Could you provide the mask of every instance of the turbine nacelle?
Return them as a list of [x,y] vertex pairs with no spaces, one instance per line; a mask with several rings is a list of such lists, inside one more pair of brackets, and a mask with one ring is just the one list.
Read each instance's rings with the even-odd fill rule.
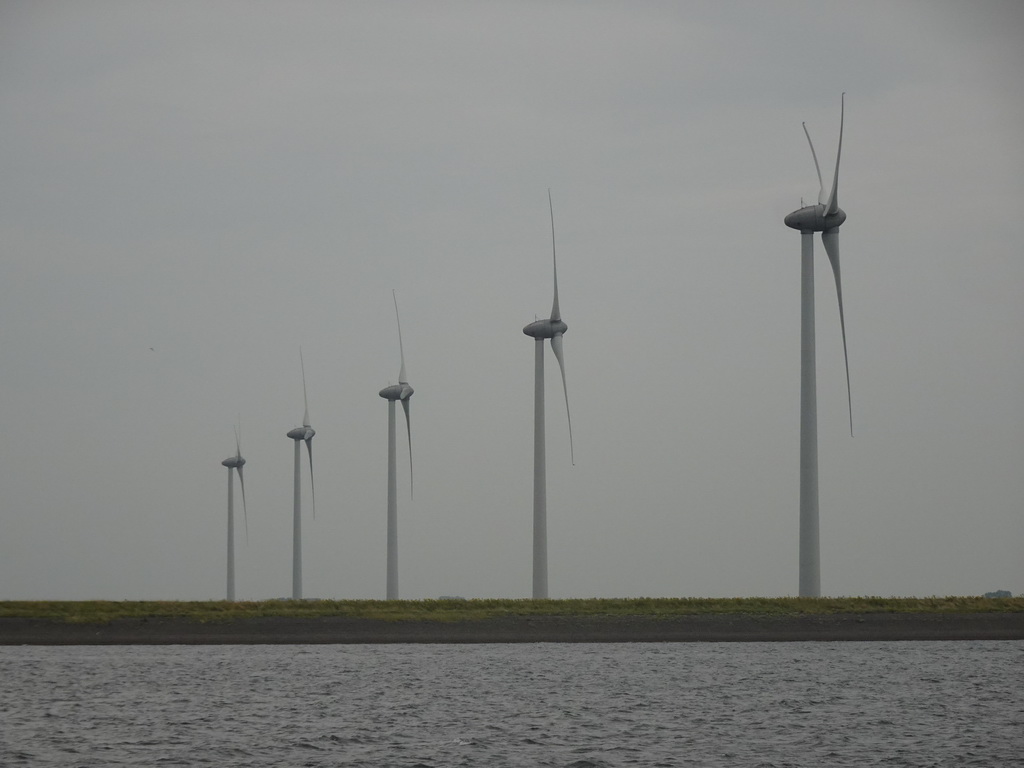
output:
[[786,226],[804,232],[823,232],[837,228],[844,223],[847,217],[845,212],[841,208],[836,208],[835,213],[826,214],[826,206],[822,204],[803,207],[787,215],[784,220]]
[[244,458],[239,455],[226,459],[221,462],[223,466],[230,468],[240,468],[247,462]]
[[389,401],[404,401],[409,399],[414,394],[414,390],[408,383],[398,383],[400,384],[390,385],[379,391],[379,396]]
[[536,339],[552,339],[556,336],[563,334],[567,331],[567,324],[559,319],[541,319],[533,322],[523,328],[523,333]]
[[315,434],[315,430],[309,426],[301,426],[303,427],[298,427],[291,430],[287,433],[287,437],[297,441],[302,440],[310,441]]

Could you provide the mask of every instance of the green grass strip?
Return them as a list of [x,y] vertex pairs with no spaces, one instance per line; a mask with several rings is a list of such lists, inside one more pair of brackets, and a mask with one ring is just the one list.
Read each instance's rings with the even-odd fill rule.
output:
[[34,618],[79,623],[104,623],[116,620],[176,618],[202,622],[269,617],[344,617],[399,621],[470,621],[509,616],[631,616],[664,617],[725,614],[777,616],[882,613],[967,613],[1024,612],[1024,597],[996,598],[949,596],[924,598],[878,597],[826,598],[650,598],[535,600],[528,599],[416,600],[383,601],[365,600],[175,601],[0,601],[0,618]]

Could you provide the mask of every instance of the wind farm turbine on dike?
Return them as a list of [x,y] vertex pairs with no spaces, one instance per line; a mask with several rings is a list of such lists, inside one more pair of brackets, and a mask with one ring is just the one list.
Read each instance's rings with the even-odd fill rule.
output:
[[[803,206],[785,217],[785,225],[801,232],[801,317],[799,397],[800,405],[799,549],[798,582],[800,596],[821,596],[817,457],[818,451],[815,352],[813,233],[819,232],[835,278],[846,370],[850,431],[853,435],[852,404],[839,256],[838,232],[847,215],[838,205],[838,187],[845,105],[845,93],[841,101],[839,138],[831,190],[827,193],[810,134],[804,125],[820,185],[817,205]],[[552,198],[548,189],[552,250],[553,301],[550,317],[534,321],[523,328],[523,333],[535,339],[532,598],[548,599],[548,575],[545,408],[544,403],[544,339],[549,340],[561,374],[568,427],[571,465],[575,465],[562,339],[568,328],[561,316],[558,291],[556,244]],[[414,391],[407,379],[397,298],[393,290],[400,356],[398,384],[391,384],[378,392],[388,403],[386,517],[387,541],[386,564],[386,599],[399,600],[396,433],[395,402],[402,402],[407,430],[411,495],[413,460],[411,438],[410,400]],[[286,434],[294,443],[293,528],[293,564],[292,599],[302,599],[302,567],[301,442],[306,443],[309,464],[312,507],[315,518],[313,487],[312,438],[316,434],[310,423],[304,361],[299,349],[305,407],[302,424]],[[234,600],[233,470],[237,470],[241,484],[244,463],[236,429],[236,455],[221,462],[229,470],[227,569],[227,600]]]

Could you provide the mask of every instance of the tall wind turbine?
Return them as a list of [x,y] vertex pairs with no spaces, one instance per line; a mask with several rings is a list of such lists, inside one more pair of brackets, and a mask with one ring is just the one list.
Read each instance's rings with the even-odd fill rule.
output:
[[551,215],[554,296],[550,319],[537,320],[524,327],[523,333],[535,339],[535,371],[534,458],[533,551],[533,599],[548,599],[546,512],[546,466],[544,400],[544,339],[550,339],[551,346],[560,368],[565,396],[569,429],[571,459],[574,463],[572,451],[572,437],[562,344],[562,338],[568,327],[560,317],[557,281],[557,264],[555,250],[555,235],[551,194],[548,190],[550,217]]
[[222,465],[228,468],[228,478],[227,551],[227,601],[235,601],[235,574],[234,541],[233,492],[233,470],[237,471],[242,492],[243,506],[243,512],[245,523],[246,538],[248,538],[247,519],[244,484],[243,467],[246,461],[242,456],[240,450],[240,440],[238,431],[236,428],[236,455],[221,461]]
[[400,349],[401,366],[397,384],[388,386],[380,391],[379,396],[388,400],[388,481],[387,504],[387,568],[386,595],[388,600],[397,600],[399,596],[398,583],[397,506],[396,437],[396,424],[395,401],[401,401],[405,415],[409,448],[410,474],[410,487],[412,491],[412,463],[410,409],[410,399],[414,392],[407,379],[397,303],[397,299],[393,290]]
[[312,504],[315,517],[315,487],[313,481],[312,442],[315,431],[310,424],[303,357],[300,347],[300,364],[302,372],[305,412],[304,410],[303,426],[292,429],[286,435],[294,441],[294,478],[293,501],[293,572],[292,599],[302,599],[301,498],[300,443],[305,441],[309,459]]
[[804,128],[818,175],[820,187],[818,204],[803,207],[785,217],[784,224],[801,232],[801,376],[799,589],[800,596],[820,596],[820,570],[817,433],[813,233],[819,232],[835,278],[846,369],[850,428],[852,436],[852,401],[843,309],[838,232],[847,215],[839,206],[837,194],[842,141],[844,106],[844,97],[841,101],[841,119],[835,171],[831,193],[826,193],[815,151],[805,124]]

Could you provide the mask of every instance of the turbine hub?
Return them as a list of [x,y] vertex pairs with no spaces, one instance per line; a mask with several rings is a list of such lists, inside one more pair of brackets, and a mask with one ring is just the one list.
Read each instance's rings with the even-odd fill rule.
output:
[[804,207],[787,215],[784,220],[786,226],[805,232],[823,232],[828,229],[838,228],[846,219],[846,213],[841,209],[837,209],[835,213],[825,216],[826,207],[821,204]]
[[312,427],[302,426],[290,430],[287,434],[288,437],[294,440],[306,440],[310,439],[315,435],[315,431]]
[[564,334],[567,330],[567,324],[561,320],[542,319],[533,322],[523,328],[523,333],[536,339],[550,339],[560,334]]

